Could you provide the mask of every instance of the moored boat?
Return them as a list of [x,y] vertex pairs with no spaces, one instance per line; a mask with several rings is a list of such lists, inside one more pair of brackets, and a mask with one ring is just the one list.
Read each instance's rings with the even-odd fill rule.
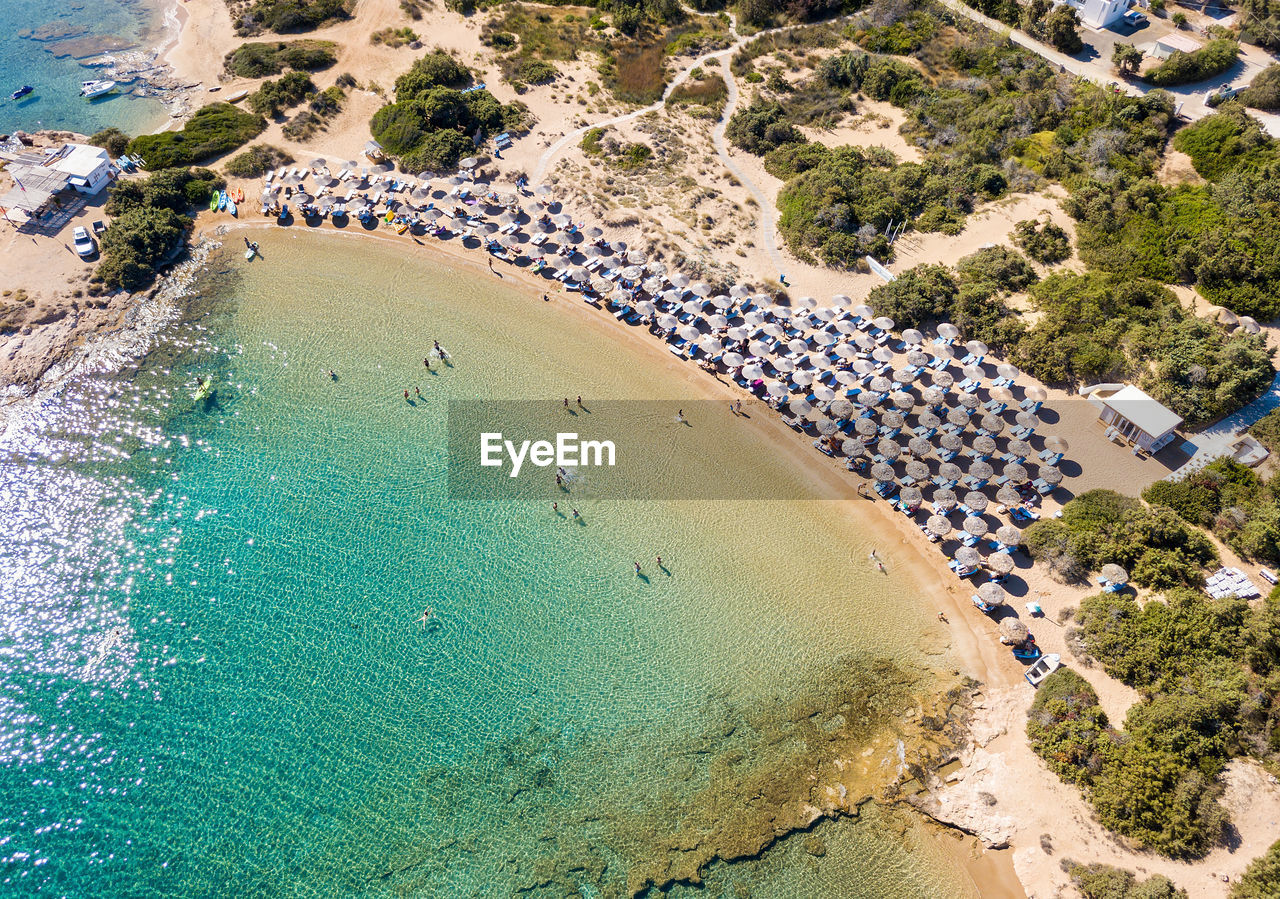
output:
[[30,85],[23,85],[23,86],[11,93],[11,99],[17,100],[33,92],[34,91],[34,87]]
[[113,80],[92,80],[82,82],[82,86],[80,92],[80,96],[89,99],[93,99],[114,91],[118,84]]

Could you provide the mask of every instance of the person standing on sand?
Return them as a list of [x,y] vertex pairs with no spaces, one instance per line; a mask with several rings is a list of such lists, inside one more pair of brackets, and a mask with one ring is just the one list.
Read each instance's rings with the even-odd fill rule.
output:
[[404,389],[404,399],[409,402],[409,393],[408,389]]
[[638,561],[634,563],[634,567],[636,576],[640,576],[642,572],[641,571],[641,567]]

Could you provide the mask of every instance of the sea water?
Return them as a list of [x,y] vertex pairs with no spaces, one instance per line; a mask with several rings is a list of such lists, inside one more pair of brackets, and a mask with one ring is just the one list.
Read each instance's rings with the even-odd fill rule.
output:
[[[101,79],[99,70],[82,64],[100,58],[104,47],[119,47],[127,50],[151,50],[161,42],[164,28],[162,4],[151,0],[79,0],[61,5],[43,0],[5,0],[0,5],[0,133],[60,129],[89,134],[113,125],[132,135],[153,131],[165,123],[167,114],[159,100],[133,95],[133,85],[122,84],[115,92],[90,101],[79,96],[81,81]],[[11,93],[27,83],[36,91],[14,102]]]
[[[566,501],[582,518],[554,514],[546,502],[454,502],[445,483],[445,432],[449,399],[676,399],[688,395],[683,383],[626,348],[620,326],[589,326],[478,268],[449,269],[406,243],[391,247],[335,235],[268,233],[258,261],[221,255],[150,352],[121,370],[75,376],[52,395],[13,414],[0,446],[0,894],[151,896],[234,895],[622,895],[638,869],[662,868],[681,842],[719,841],[702,889],[712,896],[976,896],[975,886],[932,848],[918,821],[893,811],[830,820],[757,853],[735,828],[780,796],[806,795],[810,746],[832,722],[897,708],[920,681],[940,634],[909,571],[884,578],[865,561],[874,539],[833,502]],[[721,463],[786,479],[795,473],[747,431],[728,439]],[[422,365],[435,338],[448,349],[452,365]],[[192,399],[205,377],[215,388],[205,401]],[[909,672],[914,686],[899,689],[895,672]]]

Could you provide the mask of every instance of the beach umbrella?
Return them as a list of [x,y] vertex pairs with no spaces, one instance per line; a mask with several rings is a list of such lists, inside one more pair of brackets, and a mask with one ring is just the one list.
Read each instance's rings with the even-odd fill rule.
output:
[[979,586],[977,591],[980,598],[985,602],[992,605],[1000,605],[1004,603],[1006,595],[1005,590],[998,584],[988,581]]
[[846,295],[836,294],[831,297],[832,306],[843,308],[848,308],[852,303],[852,299]]
[[893,360],[895,355],[893,351],[889,348],[884,346],[875,346],[871,352],[872,358],[879,362],[889,362]]
[[714,293],[712,287],[708,284],[703,282],[692,284],[689,288],[694,294],[704,298]]
[[946,417],[948,423],[957,427],[963,428],[968,425],[970,418],[963,409],[949,409]]
[[1129,580],[1129,576],[1126,570],[1120,565],[1113,563],[1109,563],[1102,566],[1100,573],[1102,577],[1114,584],[1127,584]]
[[643,275],[643,269],[639,266],[631,265],[623,268],[621,272],[622,277],[628,281],[638,281]]
[[814,375],[812,371],[804,370],[800,370],[793,373],[791,379],[794,384],[807,387],[813,383],[814,379]]
[[796,366],[792,360],[786,357],[776,357],[771,360],[771,363],[775,369],[781,372],[790,372],[795,370]]
[[718,313],[710,316],[706,319],[708,326],[717,330],[727,328],[730,320],[722,314]]
[[999,624],[1000,643],[1007,645],[1021,645],[1029,638],[1029,631],[1025,624],[1017,618],[1009,617],[1001,620]]
[[828,331],[823,330],[813,334],[813,341],[820,346],[829,347],[835,344],[837,340],[836,336]]
[[981,537],[987,533],[989,529],[987,522],[983,518],[976,516],[967,516],[963,523],[963,529],[969,534],[975,537]]
[[1043,402],[1048,399],[1048,394],[1046,390],[1039,386],[1033,385],[1025,389],[1025,396],[1034,402]]
[[957,502],[956,494],[950,488],[937,488],[933,494],[933,501],[936,506],[948,510],[953,509]]
[[733,298],[722,294],[712,297],[711,302],[716,308],[722,311],[730,309],[734,304]]
[[650,316],[656,314],[657,309],[652,300],[641,300],[636,305],[636,310],[641,314]]
[[474,169],[478,164],[478,159],[474,157],[467,157],[460,160],[458,163],[459,168],[466,170]]
[[327,160],[322,157],[312,160],[307,166],[312,169],[317,169],[325,167],[327,164]]
[[906,464],[906,473],[912,478],[918,481],[929,478],[929,468],[927,464],[921,461],[913,459]]
[[872,464],[870,475],[878,482],[888,482],[894,480],[894,472],[892,466],[883,462]]
[[[568,277],[575,282],[585,282],[591,279],[590,272],[586,269],[580,266],[572,266],[567,271]],[[686,337],[686,339],[694,339],[692,338]],[[695,338],[697,333],[695,329]]]
[[814,309],[818,304],[816,298],[809,296],[801,296],[792,301],[794,305],[797,309]]
[[939,470],[939,476],[946,481],[954,481],[959,479],[964,474],[959,465],[952,462],[945,462],[940,465]]
[[677,272],[677,273],[670,275],[668,279],[676,288],[683,289],[689,285],[691,280],[687,274]]
[[498,220],[501,225],[510,225],[516,222],[523,213],[508,211],[499,215]]
[[929,355],[918,349],[912,350],[907,354],[907,361],[908,365],[917,366],[925,366],[929,361]]
[[555,215],[551,216],[552,223],[561,228],[569,226],[572,220],[568,214],[560,213]]
[[921,398],[924,403],[931,406],[935,406],[942,403],[945,399],[945,395],[938,387],[925,387],[920,392]]
[[820,307],[813,311],[812,316],[822,322],[829,323],[836,318],[838,314],[836,310],[829,307]]
[[908,412],[915,406],[915,400],[912,395],[904,391],[897,391],[892,394],[891,401],[896,408],[904,412]]
[[497,232],[500,227],[495,221],[483,221],[477,226],[477,230],[486,234],[492,234]]
[[863,375],[869,374],[874,371],[875,367],[873,363],[869,360],[863,359],[855,359],[851,364],[852,370],[857,373]]
[[686,340],[695,341],[701,337],[701,333],[694,325],[682,325],[676,330],[680,337]]
[[849,419],[854,413],[854,405],[846,399],[842,398],[837,398],[831,403],[830,412],[836,419]]
[[846,361],[854,359],[857,355],[857,349],[847,344],[840,344],[834,350],[835,354]]
[[989,501],[987,496],[980,491],[973,490],[966,493],[964,499],[964,504],[976,513],[981,513],[987,508]]
[[730,288],[729,293],[731,297],[740,299],[747,297],[750,293],[749,288],[741,284],[735,284]]
[[735,352],[725,352],[721,358],[721,362],[730,368],[740,366],[744,364],[744,357]]
[[863,319],[869,319],[874,316],[874,312],[870,305],[864,304],[853,306],[852,313],[855,315]]
[[855,433],[861,436],[868,437],[874,436],[877,432],[877,426],[874,420],[869,418],[860,418],[855,421],[854,425]]
[[881,422],[885,427],[892,429],[897,429],[905,426],[905,418],[901,413],[891,410],[882,413]]
[[893,329],[895,323],[893,319],[887,316],[879,316],[874,319],[873,323],[875,327],[885,331],[889,331]]
[[836,433],[838,429],[836,423],[825,417],[817,421],[816,426],[819,433],[824,436],[830,436]]
[[748,346],[749,351],[753,356],[762,357],[767,356],[771,351],[770,346],[765,341],[756,340],[750,342]]
[[994,469],[990,464],[982,461],[975,461],[970,467],[970,476],[978,480],[989,480],[994,474]]
[[975,548],[966,546],[959,547],[954,555],[957,562],[966,567],[973,568],[981,564],[982,558],[980,553]]
[[883,394],[892,389],[892,382],[888,379],[882,376],[876,376],[871,381],[869,386],[871,391]]
[[857,333],[857,326],[852,320],[843,318],[836,321],[835,326],[840,333],[847,335],[851,335]]
[[1008,452],[1019,458],[1025,458],[1032,453],[1032,446],[1025,441],[1017,439],[1009,441],[1008,448]]
[[956,354],[954,348],[948,344],[935,344],[931,351],[936,357],[945,361],[953,359]]
[[[822,384],[818,384],[813,389],[813,394],[818,401],[827,402],[833,401],[836,396],[836,392],[829,386]],[[837,416],[839,419],[841,416]]]
[[978,435],[973,442],[973,449],[978,453],[984,455],[989,455],[995,452],[997,448],[996,442],[992,437],[984,435]]
[[1006,387],[995,387],[990,390],[990,395],[992,399],[1005,404],[1014,401],[1013,392]]
[[1004,552],[999,552],[993,554],[987,558],[986,563],[989,568],[998,574],[1008,574],[1014,569],[1015,565],[1012,556]]
[[370,171],[375,174],[387,174],[394,170],[394,166],[388,163],[378,163],[370,168]]
[[864,333],[858,333],[852,336],[855,343],[861,351],[872,353],[878,348],[874,340]]
[[894,381],[904,384],[909,384],[915,381],[917,377],[916,371],[906,367],[898,369],[894,373]]
[[1019,528],[1012,525],[1007,524],[999,527],[996,532],[996,539],[1001,543],[1007,546],[1016,546],[1020,544],[1022,537],[1022,533]]
[[531,225],[532,229],[542,233],[550,233],[557,229],[553,222],[548,221],[536,220]]
[[997,366],[997,372],[1001,377],[1010,378],[1017,378],[1020,374],[1020,370],[1014,365],[1007,363],[1002,363]]
[[1014,462],[1005,465],[1002,473],[1013,485],[1025,483],[1029,480],[1029,476],[1025,467],[1021,463]]
[[764,377],[763,367],[758,364],[748,364],[743,367],[742,375],[751,380],[758,380]]
[[974,380],[980,380],[986,375],[982,367],[976,364],[963,365],[962,371],[966,378]]
[[908,448],[911,453],[916,456],[922,458],[930,454],[932,450],[932,445],[928,439],[917,436],[910,439],[908,443]]
[[1063,478],[1063,474],[1058,468],[1050,466],[1044,466],[1039,469],[1039,477],[1052,487],[1058,486],[1061,482]]
[[770,383],[766,389],[773,397],[780,397],[788,395],[790,391],[788,384],[778,381]]
[[[920,412],[920,426],[928,430],[932,430],[937,428],[941,428],[943,420],[932,412]],[[960,437],[956,437],[958,442]]]
[[727,330],[726,335],[730,340],[739,341],[743,341],[747,339],[750,333],[749,329],[744,326],[734,326]]
[[[501,235],[498,239],[499,243],[506,248],[513,249],[518,247],[522,241],[518,233]],[[581,269],[588,277],[577,280],[586,280],[590,277],[586,269]]]
[[1018,424],[1024,428],[1035,429],[1041,424],[1040,419],[1033,413],[1024,411],[1018,413],[1015,418]]
[[957,452],[963,447],[963,440],[959,434],[951,433],[945,433],[939,439],[940,444],[946,451]]
[[1021,496],[1016,489],[1011,486],[1005,485],[998,490],[996,500],[1003,505],[1011,507],[1020,505],[1022,500]]
[[947,388],[954,384],[954,377],[950,372],[944,371],[933,371],[931,374],[932,381],[935,386],[939,388]]
[[945,339],[950,340],[957,339],[960,335],[960,329],[953,324],[949,323],[940,323],[937,327],[938,334]]
[[885,393],[870,391],[865,391],[856,397],[857,402],[868,408],[877,407],[882,404],[886,397]]
[[932,534],[940,538],[946,537],[950,532],[952,528],[950,521],[944,516],[935,514],[929,517],[926,522],[926,528]]
[[923,499],[923,494],[919,488],[912,486],[906,486],[901,488],[899,499],[907,506],[913,510],[919,506]]
[[893,440],[887,437],[881,439],[877,444],[877,452],[888,460],[892,461],[900,457],[902,450],[901,446]]
[[910,345],[918,345],[922,343],[924,338],[920,330],[913,328],[909,328],[902,331],[902,337],[903,341]]
[[672,330],[679,326],[679,321],[675,316],[668,313],[665,313],[658,316],[657,322],[660,327],[665,330]]
[[413,199],[422,200],[429,199],[432,193],[430,189],[426,187],[419,187],[411,192],[411,196]]
[[986,344],[978,340],[970,340],[965,345],[966,349],[973,355],[984,356],[988,353],[988,348]]
[[846,439],[841,442],[841,450],[848,458],[854,458],[862,454],[864,450],[864,446],[861,442],[851,439]]
[[636,249],[632,249],[627,252],[625,256],[627,262],[632,265],[642,265],[646,262],[646,257],[644,253]]
[[999,434],[1005,428],[1005,423],[1003,419],[996,415],[989,413],[985,413],[982,417],[979,424],[981,429],[993,435]]
[[958,403],[960,407],[970,411],[977,409],[981,405],[981,401],[975,394],[963,393],[958,396]]
[[797,354],[807,353],[808,345],[805,340],[798,338],[794,338],[789,340],[786,345],[790,352]]
[[600,248],[594,245],[588,245],[578,251],[588,258],[596,258],[604,255],[604,251]]
[[[603,278],[593,278],[591,281],[591,288],[597,295],[604,296],[612,292],[616,293],[623,288],[616,288],[614,284],[607,279]],[[625,298],[620,295],[619,299]]]

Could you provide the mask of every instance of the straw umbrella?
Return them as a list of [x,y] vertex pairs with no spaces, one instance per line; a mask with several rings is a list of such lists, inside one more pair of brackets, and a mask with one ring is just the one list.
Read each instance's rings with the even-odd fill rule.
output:
[[941,426],[942,421],[934,412],[924,411],[919,416],[919,424],[927,429],[935,429]]
[[954,463],[948,462],[940,464],[939,471],[939,476],[947,481],[956,481],[962,476],[963,472],[959,466]]
[[946,537],[952,529],[950,521],[944,516],[935,514],[929,517],[926,523],[926,527],[930,533],[937,537],[942,538]]
[[891,331],[895,324],[894,320],[887,316],[879,316],[874,319],[873,323],[875,327],[885,331]]
[[854,405],[846,399],[842,398],[838,398],[832,401],[829,412],[837,419],[846,419],[851,417],[854,413]]
[[945,394],[937,387],[925,387],[920,391],[921,399],[926,405],[935,406],[944,402]]
[[1016,546],[1020,544],[1022,539],[1022,532],[1015,526],[1006,524],[999,527],[996,532],[996,539],[1001,543],[1007,546]]
[[979,460],[974,462],[970,467],[969,475],[978,480],[989,480],[994,474],[994,469],[990,464]]
[[1052,487],[1058,486],[1062,481],[1063,477],[1062,473],[1058,468],[1050,466],[1044,466],[1039,469],[1039,477]]
[[813,389],[813,393],[816,398],[823,402],[829,402],[835,399],[837,393],[831,388],[823,384],[818,384]]
[[808,387],[814,382],[814,375],[812,371],[806,370],[798,370],[793,373],[791,377],[792,382],[797,385],[803,387]]
[[879,482],[888,482],[894,480],[894,472],[892,466],[886,463],[880,462],[872,465],[871,470],[871,474],[872,478]]
[[980,421],[980,429],[992,435],[997,435],[1005,428],[1005,421],[1000,417],[990,413],[985,413]]
[[1027,398],[1035,402],[1044,402],[1048,396],[1047,391],[1041,387],[1033,385],[1027,388],[1025,392]]
[[956,340],[960,335],[960,329],[953,324],[949,323],[942,323],[937,326],[937,333],[946,340]]
[[965,494],[964,500],[964,504],[976,513],[980,513],[986,510],[989,501],[986,495],[980,491],[970,491]]
[[892,388],[892,382],[881,376],[877,376],[872,379],[869,386],[870,390],[876,393],[887,394]]
[[970,422],[970,417],[961,409],[949,409],[946,417],[948,423],[960,428],[966,427]]
[[922,491],[918,488],[913,486],[902,487],[898,498],[904,503],[914,509],[919,506],[923,499]]
[[973,439],[973,448],[975,452],[984,455],[989,455],[995,452],[997,448],[996,442],[992,437],[984,435],[979,435]]
[[901,429],[905,424],[905,418],[901,413],[891,410],[882,413],[881,422],[885,427],[892,429]]
[[929,363],[929,355],[918,349],[913,349],[907,353],[907,364],[914,366],[923,366]]
[[1045,444],[1046,448],[1051,450],[1055,453],[1065,453],[1069,447],[1068,442],[1064,437],[1056,436],[1050,436],[1045,439]]
[[985,519],[975,515],[966,517],[963,523],[963,527],[966,532],[972,536],[977,537],[981,537],[988,532],[989,526]]
[[1013,379],[1020,375],[1020,370],[1014,365],[1007,363],[1003,363],[997,366],[997,372],[1001,377]]
[[958,452],[963,446],[963,440],[959,434],[947,433],[942,435],[939,441],[940,445],[946,450],[952,452]]
[[1003,470],[1003,474],[1012,484],[1020,484],[1025,483],[1029,480],[1029,476],[1025,466],[1017,462],[1006,464]]
[[966,546],[959,547],[955,554],[955,558],[962,566],[973,568],[981,564],[982,559],[981,555],[975,548]]
[[1012,391],[1005,387],[995,387],[990,390],[990,397],[995,400],[1001,403],[1007,404],[1013,401],[1014,397]]
[[873,437],[877,432],[877,426],[875,422],[872,418],[860,418],[855,421],[854,428],[857,435],[865,437]]
[[1120,565],[1113,563],[1104,564],[1100,573],[1104,578],[1112,583],[1124,585],[1128,583],[1129,576],[1126,570]]
[[877,452],[891,462],[901,456],[902,450],[901,446],[893,440],[887,437],[879,440],[877,444]]
[[979,356],[985,356],[988,352],[988,348],[986,344],[978,340],[970,340],[965,345],[967,350],[974,355]]
[[1014,569],[1015,565],[1014,561],[1008,553],[1000,552],[992,555],[987,558],[986,563],[989,568],[998,574],[1008,574]]
[[824,416],[818,419],[815,423],[817,431],[824,437],[830,436],[836,433],[838,429],[835,422]]
[[1016,618],[1009,617],[1001,620],[999,624],[1000,642],[1005,645],[1012,645],[1016,646],[1025,643],[1029,636],[1029,630],[1023,622]]
[[954,384],[954,377],[950,372],[944,371],[932,371],[931,376],[934,386],[941,388],[948,388]]
[[1008,485],[1004,485],[998,490],[996,498],[999,503],[1006,506],[1017,506],[1022,502],[1022,498],[1016,489]]
[[1023,440],[1015,439],[1009,441],[1008,448],[1008,452],[1021,459],[1025,459],[1032,451],[1031,445]]
[[927,456],[932,450],[932,445],[928,439],[918,436],[910,439],[908,446],[909,451],[914,455],[920,458]]
[[913,459],[907,463],[905,468],[906,474],[915,480],[920,481],[927,479],[929,476],[929,468],[927,464],[919,460]]
[[1041,424],[1040,419],[1034,414],[1030,412],[1024,411],[1018,413],[1015,417],[1018,424],[1024,428],[1035,429]]
[[906,384],[912,383],[916,380],[917,376],[916,372],[909,368],[900,368],[894,372],[894,380],[899,383]]
[[920,345],[924,338],[922,332],[914,328],[907,328],[902,333],[902,338],[904,342],[910,345]]
[[870,306],[866,304],[862,304],[853,306],[852,313],[864,319],[869,319],[874,316],[874,312]]
[[979,586],[977,591],[980,598],[985,602],[992,605],[1000,605],[1004,603],[1006,595],[1005,590],[998,584],[989,581]]
[[872,354],[878,348],[873,339],[863,333],[860,332],[852,336],[855,343],[861,350]]
[[848,457],[853,458],[859,456],[864,452],[865,448],[861,442],[853,439],[842,440],[841,447],[842,452]]
[[958,396],[958,402],[961,407],[970,411],[976,410],[981,404],[981,400],[975,394],[963,393]]
[[933,500],[935,506],[947,510],[953,509],[957,502],[956,494],[951,490],[947,488],[940,488],[934,491]]
[[891,362],[895,356],[894,352],[889,348],[885,346],[875,346],[871,352],[872,358],[879,362]]

